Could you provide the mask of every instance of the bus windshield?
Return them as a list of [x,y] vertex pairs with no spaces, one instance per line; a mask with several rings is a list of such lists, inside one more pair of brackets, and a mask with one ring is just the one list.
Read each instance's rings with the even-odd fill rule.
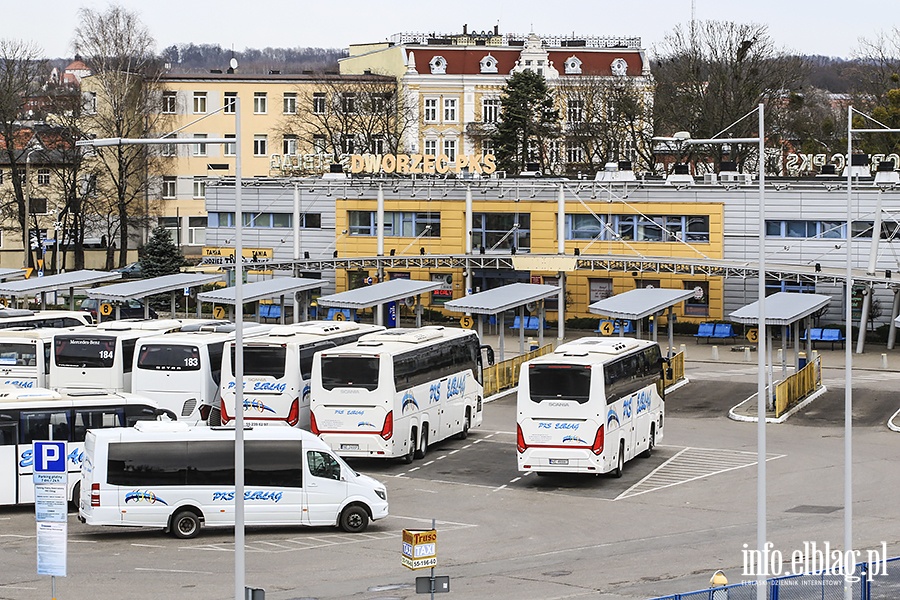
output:
[[339,387],[348,388],[361,388],[371,391],[378,387],[379,365],[379,359],[375,357],[345,357],[335,356],[322,358],[322,383],[324,388],[329,391]]
[[116,339],[112,337],[96,337],[56,336],[55,341],[55,357],[57,365],[63,367],[88,368],[110,368],[114,365]]
[[[243,346],[244,370],[244,376],[269,376],[278,379],[283,378],[285,374],[286,348],[282,346]],[[231,351],[232,378],[234,376],[235,354],[235,348],[232,344]]]
[[34,344],[22,343],[4,343],[0,345],[0,366],[23,366],[36,365],[36,347]]
[[180,371],[193,371],[200,370],[200,355],[198,347],[181,345],[165,344],[149,344],[143,346],[140,351],[137,365],[138,369],[153,370]]
[[531,365],[529,369],[529,384],[531,401],[539,403],[544,400],[556,399],[561,400],[573,400],[581,404],[585,403],[589,400],[591,371],[589,366],[573,365]]

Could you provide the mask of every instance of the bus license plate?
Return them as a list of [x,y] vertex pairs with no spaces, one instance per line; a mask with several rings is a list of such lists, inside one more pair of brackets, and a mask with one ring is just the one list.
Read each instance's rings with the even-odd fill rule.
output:
[[359,445],[357,444],[341,444],[340,446],[341,450],[357,450],[359,449]]
[[551,458],[548,462],[552,465],[568,465],[569,461],[569,459],[555,459]]

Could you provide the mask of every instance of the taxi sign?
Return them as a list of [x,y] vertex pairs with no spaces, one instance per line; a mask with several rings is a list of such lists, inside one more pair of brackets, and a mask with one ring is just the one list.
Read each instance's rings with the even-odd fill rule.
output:
[[435,567],[437,563],[436,552],[437,530],[411,530],[403,529],[402,534],[402,547],[401,564],[412,570]]
[[466,329],[471,329],[474,324],[474,320],[471,316],[467,315],[460,318],[460,326]]
[[599,331],[602,335],[609,336],[613,334],[614,330],[614,325],[612,321],[605,320],[600,323]]

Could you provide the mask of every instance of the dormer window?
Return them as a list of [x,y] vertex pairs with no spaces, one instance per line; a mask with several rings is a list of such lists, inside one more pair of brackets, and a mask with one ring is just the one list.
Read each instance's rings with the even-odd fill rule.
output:
[[582,61],[578,57],[573,55],[566,59],[565,64],[565,74],[582,74]]
[[498,63],[496,58],[489,54],[481,59],[480,64],[480,72],[484,74],[494,73],[498,73],[498,69],[497,67]]
[[622,57],[614,59],[611,64],[611,68],[613,75],[618,76],[625,76],[627,73],[627,62]]
[[447,61],[444,57],[440,56],[434,56],[429,63],[430,69],[432,74],[446,74]]

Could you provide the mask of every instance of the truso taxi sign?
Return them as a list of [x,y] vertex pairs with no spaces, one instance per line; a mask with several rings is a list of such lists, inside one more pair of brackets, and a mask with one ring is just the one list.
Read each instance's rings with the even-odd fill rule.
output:
[[403,529],[402,534],[402,549],[401,564],[412,570],[435,567],[437,562],[436,553],[437,530],[411,530]]

